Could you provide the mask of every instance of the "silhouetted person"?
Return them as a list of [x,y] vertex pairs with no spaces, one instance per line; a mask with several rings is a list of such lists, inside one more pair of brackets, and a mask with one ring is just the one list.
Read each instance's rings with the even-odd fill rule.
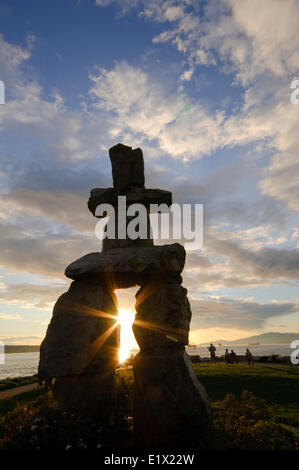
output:
[[213,363],[217,362],[216,361],[216,347],[211,343],[209,348],[208,349],[210,353],[211,361]]
[[254,363],[254,358],[252,354],[248,348],[247,347],[245,355],[247,359],[248,363],[248,365],[253,365]]
[[236,354],[233,350],[232,348],[230,355],[231,363],[233,364],[235,364],[233,363],[238,364],[238,359]]
[[230,363],[230,354],[228,350],[229,349],[226,349],[224,355],[224,359],[226,363]]

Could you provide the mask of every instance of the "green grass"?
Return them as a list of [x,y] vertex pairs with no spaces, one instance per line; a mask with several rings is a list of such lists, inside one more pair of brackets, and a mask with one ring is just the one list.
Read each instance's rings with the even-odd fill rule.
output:
[[269,406],[275,420],[284,424],[299,427],[299,369],[290,367],[268,366],[257,365],[253,366],[241,365],[219,364],[192,364],[199,381],[206,387],[212,406],[217,408],[217,402],[223,400],[226,394],[231,393],[238,397],[240,397],[243,390],[250,390],[255,396],[263,398]]
[[[214,424],[217,437],[217,448],[252,448],[264,449],[299,448],[299,369],[276,366],[257,366],[217,364],[193,364],[195,373],[202,384],[206,387],[214,412]],[[1,446],[1,428],[3,433],[2,444],[5,448],[22,449],[32,448],[37,445],[32,439],[38,439],[42,448],[54,447],[63,448],[71,442],[74,448],[79,445],[77,441],[78,436],[83,436],[86,443],[93,448],[99,439],[98,430],[101,422],[101,443],[108,448],[112,441],[125,448],[132,440],[132,429],[127,417],[132,415],[132,395],[133,369],[118,369],[116,373],[116,394],[111,408],[96,410],[96,418],[89,421],[87,416],[73,418],[73,414],[60,412],[54,402],[52,396],[43,389],[26,392],[5,400],[0,400],[0,448]],[[32,431],[32,425],[36,428],[37,422],[39,431]],[[252,396],[245,391],[252,392]]]
[[0,418],[4,416],[8,413],[13,410],[19,405],[25,405],[35,400],[40,396],[46,392],[43,388],[42,390],[38,391],[39,390],[34,390],[22,393],[14,396],[14,397],[1,400],[0,401]]
[[[241,396],[242,391],[247,390],[253,392],[255,396],[265,399],[277,421],[286,424],[299,427],[299,369],[290,367],[268,366],[256,365],[256,366],[221,364],[192,364],[198,378],[202,384],[206,387],[212,406],[217,408],[217,402],[223,400],[226,394],[232,393],[237,397]],[[37,391],[30,391],[9,399],[0,400],[0,415],[14,408],[18,402],[34,400],[41,393]],[[35,382],[36,376],[31,377],[12,379],[6,381],[6,385],[10,384],[14,380],[15,386]],[[133,377],[133,369],[120,369],[116,371],[118,377],[125,376]],[[5,384],[0,382],[0,386],[0,390],[11,388],[11,386],[2,388]]]
[[34,376],[10,378],[11,377],[9,377],[3,380],[0,380],[0,392],[9,389],[29,384],[37,381],[37,375],[32,375]]

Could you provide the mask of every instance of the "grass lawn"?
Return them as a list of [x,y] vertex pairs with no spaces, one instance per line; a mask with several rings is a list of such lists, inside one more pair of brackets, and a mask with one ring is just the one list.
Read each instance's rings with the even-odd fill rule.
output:
[[278,366],[265,366],[259,365],[249,366],[241,364],[237,365],[223,364],[193,364],[193,367],[200,382],[206,387],[212,406],[217,408],[217,402],[223,400],[226,394],[231,393],[239,398],[243,390],[249,390],[256,396],[264,399],[271,409],[271,413],[277,422],[281,422],[292,426],[299,427],[299,369],[297,368]]
[[[207,390],[212,407],[215,411],[215,428],[225,445],[246,448],[251,445],[264,445],[266,433],[267,448],[272,448],[282,442],[283,448],[297,448],[299,440],[299,369],[280,366],[212,364],[193,364],[196,375]],[[32,423],[35,427],[35,416],[42,416],[42,422],[49,424],[48,429],[53,429],[51,436],[46,438],[45,442],[56,443],[57,437],[57,428],[64,431],[58,444],[63,446],[69,441],[73,431],[75,437],[77,428],[89,437],[91,427],[89,423],[86,429],[83,421],[83,430],[80,426],[68,421],[74,415],[56,413],[51,395],[43,389],[39,391],[34,390],[20,394],[8,399],[0,400],[0,424],[8,435],[7,442],[18,448],[30,448],[32,435]],[[123,416],[131,416],[131,410],[133,369],[118,369],[116,373],[119,398],[117,402],[116,414],[111,423],[122,423]],[[254,413],[262,413],[261,421],[255,426],[250,414],[249,419],[245,418],[252,408],[245,393],[245,403],[239,400],[244,389],[252,392],[255,397],[264,399],[266,403],[260,403],[260,408],[254,408]],[[119,430],[109,424],[107,433],[109,443],[110,435],[117,435],[122,442],[123,429]],[[223,411],[223,406],[227,406],[225,413],[229,413],[223,429],[219,420]],[[227,394],[234,394],[238,401],[224,398]],[[241,422],[238,417],[234,411],[241,409]],[[95,438],[91,433],[90,442]],[[270,411],[264,415],[263,409]],[[243,415],[246,423],[242,425]],[[252,442],[248,444],[248,435]],[[129,428],[125,427],[127,434]],[[128,441],[130,436],[126,434]],[[220,440],[220,446],[224,444]]]
[[43,388],[42,390],[38,391],[39,390],[34,390],[22,393],[11,398],[4,399],[0,400],[0,418],[6,415],[6,414],[14,409],[19,405],[25,405],[35,400],[40,396],[46,392]]
[[0,380],[0,392],[5,390],[14,388],[20,386],[26,385],[37,381],[37,375],[32,375],[34,376],[10,378],[11,377],[9,377],[3,380]]
[[[249,366],[242,364],[236,365],[222,364],[193,364],[193,367],[200,382],[206,387],[212,406],[217,408],[217,402],[223,400],[226,394],[231,393],[237,397],[241,396],[242,391],[247,390],[251,391],[256,396],[265,399],[277,421],[297,427],[299,427],[299,369],[295,368],[279,366],[263,366],[261,365]],[[0,400],[0,415],[6,414],[6,412],[14,408],[18,403],[29,402],[37,397],[42,392],[34,391],[30,391],[21,394],[9,399]],[[13,383],[12,387],[8,387],[12,383],[11,379],[0,384],[0,390],[4,390],[10,388],[36,381],[36,376],[14,379]],[[118,369],[116,373],[118,377],[125,376],[131,376],[133,379],[133,369]]]

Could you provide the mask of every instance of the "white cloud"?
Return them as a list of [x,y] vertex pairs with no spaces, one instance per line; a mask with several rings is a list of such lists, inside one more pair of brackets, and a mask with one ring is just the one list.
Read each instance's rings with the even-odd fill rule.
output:
[[7,336],[0,336],[0,341],[2,341],[6,344],[14,344],[29,345],[34,344],[38,345],[42,342],[43,336],[39,335],[27,336],[16,336],[18,335],[11,336],[5,335]]
[[111,2],[112,4],[114,0],[95,0],[96,5],[101,6],[106,6],[110,4]]
[[[267,197],[283,202],[289,210],[298,210],[299,193],[297,153],[298,145],[298,107],[290,105],[288,75],[295,72],[298,63],[298,3],[286,0],[282,11],[281,2],[265,0],[262,5],[252,1],[209,2],[206,8],[208,21],[198,17],[193,0],[180,2],[151,0],[147,2],[122,2],[121,8],[141,6],[140,17],[166,24],[164,32],[153,39],[154,43],[171,42],[182,54],[181,82],[191,81],[199,66],[213,64],[219,72],[233,72],[236,80],[244,86],[244,107],[228,118],[223,112],[210,112],[199,102],[191,102],[181,83],[176,91],[171,90],[147,69],[119,62],[111,70],[99,69],[92,74],[91,103],[87,97],[83,112],[69,110],[58,91],[46,100],[39,84],[24,72],[24,66],[33,50],[31,44],[26,49],[7,43],[0,37],[0,45],[4,52],[6,77],[12,83],[10,100],[0,110],[0,131],[12,131],[33,139],[33,151],[22,168],[16,160],[3,167],[3,174],[17,186],[1,198],[3,203],[0,245],[3,267],[62,279],[65,265],[89,251],[99,249],[96,238],[89,238],[94,223],[86,207],[87,192],[84,197],[77,193],[91,189],[90,181],[96,165],[89,172],[79,166],[75,175],[71,166],[64,167],[62,161],[70,160],[75,163],[104,153],[103,149],[118,141],[150,150],[154,158],[162,154],[186,161],[208,155],[221,148],[252,144],[263,151],[272,149],[275,154],[268,168],[260,166],[260,188],[263,193],[255,202],[256,218],[263,209],[272,221],[280,219],[281,213],[273,214],[278,205],[266,205]],[[298,251],[282,249],[279,245],[285,242],[285,237],[275,236],[259,221],[253,221],[250,230],[244,227],[219,233],[217,225],[208,229],[202,257],[188,260],[186,282],[193,295],[201,288],[213,290],[218,287],[249,287],[298,280]],[[249,172],[248,165],[244,169],[226,166],[206,177],[206,184],[184,184],[185,195],[199,197],[203,194],[213,202],[224,196],[233,200],[227,215],[242,217],[243,208],[236,196],[235,186],[245,181],[242,173]],[[47,289],[25,285],[17,287],[11,286],[1,294],[4,302],[39,308],[50,308],[60,288]],[[279,306],[280,310],[265,305],[231,301],[225,312],[232,308],[231,324],[238,325],[237,317],[243,313],[252,315],[244,326],[261,325],[266,315],[295,311],[293,306]],[[211,313],[211,320],[221,322],[220,311],[224,303],[222,299],[215,311],[212,307],[212,300],[199,306]],[[97,0],[97,5],[105,6],[112,2],[108,0]],[[34,137],[43,141],[43,149],[34,143]],[[170,181],[171,168],[165,174],[163,181]],[[256,317],[251,308],[257,308]]]
[[4,313],[0,313],[0,320],[21,320],[23,319],[19,316],[21,315],[12,315]]
[[7,86],[5,90],[9,93],[11,92],[17,94],[20,92],[19,85],[22,76],[22,72],[20,71],[20,67],[23,63],[29,59],[31,55],[31,51],[33,43],[33,37],[29,35],[27,42],[28,47],[26,49],[19,46],[15,44],[10,43],[4,40],[3,36],[0,33],[0,51],[1,49],[0,62],[1,78]]
[[191,299],[191,305],[193,313],[193,317],[192,324],[195,329],[200,326],[200,328],[211,328],[215,325],[225,328],[234,328],[248,330],[262,328],[265,322],[270,318],[298,312],[299,308],[298,302],[278,302],[266,303],[254,301],[249,301],[245,299],[228,299],[223,297],[218,299],[212,298],[196,300]]
[[85,159],[97,154],[103,144],[99,130],[99,126],[104,130],[106,125],[100,116],[96,116],[96,121],[81,110],[68,109],[60,92],[54,89],[49,96],[45,99],[43,89],[35,78],[30,68],[26,67],[26,63],[32,55],[34,42],[29,36],[27,49],[8,43],[0,34],[0,44],[1,54],[0,61],[1,79],[6,83],[6,106],[0,106],[0,134],[8,131],[17,133],[20,137],[33,139],[32,144],[41,145],[36,143],[39,139],[43,139],[43,148],[37,150],[57,160],[70,159]]
[[[216,226],[205,229],[203,248],[200,255],[193,253],[187,254],[186,265],[184,273],[184,281],[193,296],[204,291],[211,291],[222,287],[235,288],[246,288],[270,285],[288,284],[299,281],[299,251],[295,249],[287,249],[276,246],[276,240],[272,238],[268,232],[252,230],[248,234],[242,230],[223,229]],[[265,240],[260,240],[260,234]]]
[[[245,83],[255,78],[259,74],[267,72],[280,76],[298,70],[299,56],[298,46],[299,40],[299,6],[297,0],[265,0],[261,2],[257,0],[211,0],[205,7],[203,17],[199,17],[197,2],[185,1],[180,2],[181,13],[172,17],[174,24],[154,38],[154,43],[171,41],[180,51],[185,53],[188,57],[189,65],[198,63],[195,58],[199,56],[204,57],[199,63],[213,63],[217,55],[224,63],[227,70],[232,67],[236,73],[239,80]],[[141,10],[141,15],[145,15],[158,22],[167,22],[167,12],[175,2],[165,2],[157,0],[148,2],[136,2],[131,6],[138,6]],[[145,7],[145,12],[141,9]]]
[[35,190],[27,188],[19,188],[11,193],[0,196],[0,203],[6,208],[2,218],[0,212],[0,222],[9,224],[13,218],[21,220],[22,213],[26,212],[26,217],[37,217],[45,220],[46,223],[59,224],[66,229],[70,226],[73,231],[80,231],[82,235],[86,232],[93,233],[95,223],[91,215],[86,206],[87,201],[87,197],[78,194],[65,191],[47,191]]
[[139,68],[130,66],[126,63],[117,64],[112,70],[99,69],[98,74],[91,76],[94,84],[90,92],[95,101],[94,107],[115,113],[115,123],[111,130],[115,138],[129,132],[141,139],[157,140],[161,150],[175,157],[188,158],[199,158],[204,154],[209,154],[219,146],[221,139],[220,125],[223,119],[221,112],[212,118],[199,103],[190,106],[186,95],[181,92],[170,94],[166,91],[165,87]]
[[185,70],[180,76],[180,80],[183,81],[190,81],[194,72],[194,69],[187,69],[189,70]]
[[[298,161],[297,157],[298,141],[297,123],[298,119],[297,107],[289,103],[289,87],[291,79],[299,72],[299,3],[295,0],[226,0],[212,0],[205,6],[203,16],[199,16],[197,2],[184,0],[178,4],[174,1],[151,0],[146,2],[139,0],[125,6],[139,8],[139,15],[166,25],[166,29],[153,39],[154,43],[170,42],[182,52],[182,63],[185,69],[186,60],[189,68],[181,72],[180,81],[189,81],[199,65],[217,64],[218,69],[225,73],[234,73],[235,79],[244,86],[245,100],[243,109],[236,115],[224,120],[220,114],[212,115],[203,110],[199,104],[187,116],[182,110],[181,97],[169,97],[165,106],[176,103],[162,119],[161,110],[156,116],[148,112],[148,103],[156,103],[154,97],[143,92],[146,105],[142,113],[138,105],[134,113],[127,112],[124,116],[129,122],[130,129],[136,126],[137,132],[142,132],[150,139],[157,138],[162,150],[173,156],[183,158],[199,158],[203,153],[208,154],[226,145],[231,147],[262,141],[265,147],[277,150],[260,186],[263,193],[283,202],[290,210],[298,210],[299,206]],[[133,91],[131,95],[134,101],[137,93]],[[155,122],[151,128],[150,121]]]
[[[27,309],[32,308],[40,310],[50,310],[57,299],[63,292],[67,290],[66,286],[60,285],[43,285],[31,284],[8,284],[5,290],[0,292],[0,302],[8,305],[12,305]],[[22,320],[19,315],[14,316],[5,314],[0,314],[0,318],[7,319],[13,319]]]
[[183,15],[184,11],[182,7],[180,6],[168,6],[166,9],[164,14],[165,20],[172,22],[177,20]]
[[[230,0],[229,3],[232,8],[232,17],[238,32],[243,33],[248,42],[248,47],[249,53],[245,59],[249,59],[247,68],[245,65],[246,61],[238,61],[240,65],[240,69],[245,68],[248,76],[246,78],[253,78],[260,73],[269,72],[279,76],[286,76],[287,74],[298,70],[299,62],[299,52],[298,48],[299,40],[299,3],[295,0],[265,0],[261,2],[258,0]],[[231,51],[232,57],[234,52],[232,47]],[[241,69],[240,75],[244,73]]]

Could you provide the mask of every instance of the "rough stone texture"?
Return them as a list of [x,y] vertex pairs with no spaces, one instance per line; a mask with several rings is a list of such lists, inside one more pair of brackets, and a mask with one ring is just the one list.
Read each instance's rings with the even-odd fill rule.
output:
[[185,346],[188,342],[189,329],[191,317],[191,312],[186,289],[182,287],[178,281],[168,276],[163,277],[153,275],[140,289],[136,295],[136,316],[133,326],[133,330],[141,351],[134,359],[134,426],[137,442],[143,447],[178,445],[182,447],[196,445],[205,446],[210,430],[211,417],[209,403],[205,390],[195,377],[190,361],[185,352]]
[[144,187],[144,164],[143,155],[141,149],[139,148],[133,150],[132,148],[119,143],[115,146],[109,149],[109,154],[111,162],[114,188],[120,191],[124,191],[131,186],[139,186]]
[[[158,189],[148,189],[144,188],[144,166],[143,157],[141,149],[131,150],[133,148],[118,144],[109,150],[109,154],[111,159],[114,188],[96,188],[91,191],[88,206],[93,215],[99,218],[106,217],[109,213],[96,211],[99,205],[108,204],[114,207],[115,211],[115,219],[110,218],[109,224],[114,223],[115,232],[112,236],[107,232],[102,245],[103,251],[119,248],[135,247],[136,248],[153,246],[153,242],[151,234],[149,215],[150,211],[155,212],[160,211],[158,207],[162,204],[168,206],[172,204],[172,196],[171,192]],[[147,211],[146,218],[145,238],[141,236],[135,239],[127,237],[123,239],[118,239],[118,227],[127,225],[136,217],[126,216],[122,223],[121,216],[118,211],[119,196],[125,196],[125,204],[124,211],[134,204],[141,204]],[[142,219],[142,227],[144,227],[145,223]],[[134,215],[139,216],[138,211]],[[138,225],[135,230],[138,232]],[[157,207],[152,207],[153,203]]]
[[[54,390],[59,399],[60,403],[66,404],[72,401],[69,394],[72,390],[65,386],[66,382],[74,381],[78,384],[82,380],[82,384],[87,380],[92,380],[83,377],[97,374],[105,378],[105,383],[111,381],[115,368],[118,364],[119,330],[116,324],[117,306],[117,302],[115,296],[109,292],[107,286],[96,284],[92,282],[76,281],[71,284],[69,291],[61,295],[54,307],[52,320],[48,327],[46,336],[41,346],[39,369],[38,373],[40,377],[48,377],[65,378],[64,382],[57,380]],[[94,394],[96,390],[85,389],[86,400],[90,400],[90,393]],[[59,389],[59,384],[64,384],[64,388]],[[102,382],[97,379],[93,379],[97,383]],[[64,394],[63,389],[68,390],[68,393]],[[76,393],[80,394],[79,389]]]
[[134,359],[134,429],[138,445],[143,448],[155,448],[164,446],[168,448],[207,448],[211,429],[211,412],[207,395],[205,389],[198,381],[193,370],[189,359],[184,350],[175,352],[169,351],[163,354],[149,354],[141,351]]
[[133,326],[133,330],[141,351],[152,353],[158,353],[162,350],[179,350],[184,348],[188,343],[189,328],[191,317],[190,305],[187,296],[187,290],[180,285],[176,280],[169,277],[165,278],[158,276],[145,283],[136,294],[136,316]]
[[[109,230],[106,224],[106,235],[102,243],[102,251],[105,252],[105,251],[117,248],[132,248],[153,247],[153,240],[151,236],[151,231],[149,215],[150,214],[146,213],[146,217],[147,223],[143,225],[143,229],[140,234],[139,227],[136,228],[136,222],[131,221],[135,219],[134,215],[125,217],[121,216],[120,219],[116,210],[115,213],[115,218],[114,222],[110,222],[114,224],[114,228],[112,224],[112,230],[114,230],[116,235],[124,230],[125,230],[124,234],[128,234],[128,226],[131,222],[133,223],[133,228],[137,233],[138,238],[132,239],[127,235],[122,239],[117,237],[113,238],[109,238]],[[119,226],[120,228],[120,232],[117,231]],[[144,234],[141,234],[143,230]],[[140,238],[142,236],[145,238]]]
[[[113,393],[114,370],[118,363],[119,332],[116,322],[117,302],[113,292],[115,288],[141,285],[140,289],[136,295],[136,316],[133,329],[141,351],[134,359],[134,425],[137,441],[142,447],[163,446],[195,446],[203,448],[210,431],[210,409],[205,391],[196,378],[184,349],[188,341],[191,312],[186,290],[181,285],[181,274],[185,261],[185,249],[177,243],[163,246],[153,246],[148,223],[147,238],[133,240],[103,239],[103,253],[90,253],[71,263],[66,269],[65,275],[73,280],[68,292],[59,298],[54,308],[53,316],[40,350],[39,377],[56,377],[53,393],[62,408],[81,409],[92,408],[97,401],[101,402],[103,408]],[[93,189],[87,206],[94,215],[99,203],[108,203],[116,207],[119,195],[127,196],[127,207],[134,203],[142,203],[147,209],[147,218],[150,204],[172,204],[171,192],[144,188],[144,167],[142,151],[119,144],[109,150],[112,167],[114,188]],[[125,217],[123,224],[128,224],[132,218]],[[121,214],[116,212],[116,225]]]
[[[152,189],[137,187],[132,188],[128,188],[125,194],[127,199],[127,206],[136,203],[143,204],[149,210],[151,204],[165,204],[169,207],[172,203],[172,193],[169,191],[157,189]],[[91,212],[95,216],[96,209],[98,205],[106,203],[111,204],[114,208],[118,202],[118,198],[121,194],[119,191],[113,188],[93,188],[90,193],[90,197],[88,203],[88,207]]]
[[80,279],[88,277],[106,278],[115,285],[123,279],[123,286],[137,285],[143,283],[151,273],[157,273],[164,277],[166,273],[180,274],[183,269],[185,261],[185,249],[179,244],[176,243],[171,245],[157,246],[142,248],[117,248],[100,253],[99,252],[91,253],[80,258],[72,263],[66,268],[65,275],[72,279]]
[[116,249],[122,249],[131,248],[135,250],[137,249],[150,247],[153,246],[153,240],[151,239],[142,239],[138,238],[134,240],[128,239],[129,238],[123,239],[114,239],[104,238],[103,242],[102,243],[102,250],[103,254],[104,252]]

